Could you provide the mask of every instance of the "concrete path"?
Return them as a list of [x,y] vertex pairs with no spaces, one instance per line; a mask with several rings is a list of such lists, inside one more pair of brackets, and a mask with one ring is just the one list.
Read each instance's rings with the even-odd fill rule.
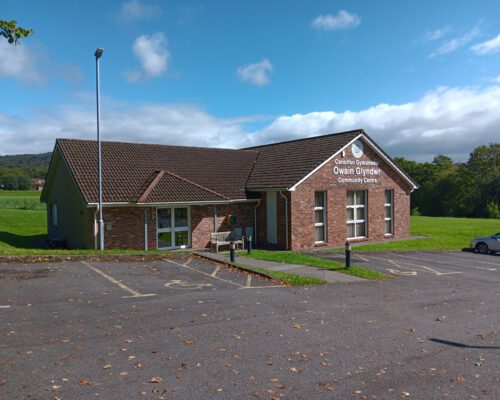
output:
[[[245,265],[251,267],[263,268],[269,270],[277,271],[310,277],[324,280],[330,283],[349,283],[366,281],[364,279],[339,272],[317,267],[302,265],[273,262],[246,257],[239,256],[235,259],[237,264]],[[226,253],[194,252],[194,254],[209,258],[215,261],[231,264],[229,260],[229,255]]]

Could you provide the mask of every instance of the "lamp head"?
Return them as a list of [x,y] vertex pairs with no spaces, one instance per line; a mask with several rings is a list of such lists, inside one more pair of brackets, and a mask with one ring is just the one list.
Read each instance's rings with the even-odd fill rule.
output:
[[98,59],[102,56],[103,52],[103,49],[102,48],[98,48],[95,52],[95,54],[94,54],[96,58],[97,59]]

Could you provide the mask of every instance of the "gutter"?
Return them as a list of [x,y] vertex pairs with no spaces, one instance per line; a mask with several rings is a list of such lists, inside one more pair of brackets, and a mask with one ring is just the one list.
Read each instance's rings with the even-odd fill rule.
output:
[[281,197],[285,199],[285,226],[286,232],[285,230],[286,244],[286,250],[289,250],[289,240],[288,235],[289,237],[288,226],[288,198],[280,191],[279,193]]

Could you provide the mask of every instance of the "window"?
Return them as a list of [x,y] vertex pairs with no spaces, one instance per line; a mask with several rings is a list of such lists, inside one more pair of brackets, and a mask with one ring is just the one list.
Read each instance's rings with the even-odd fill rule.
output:
[[159,249],[178,248],[185,248],[189,246],[189,213],[188,208],[159,208],[157,211],[157,246]]
[[315,192],[315,205],[314,209],[315,217],[315,243],[321,243],[326,242],[326,192],[322,191],[320,192]]
[[346,217],[347,225],[347,238],[350,239],[366,237],[366,191],[347,191],[347,198]]
[[385,212],[385,235],[392,235],[393,233],[393,191],[391,190],[385,190],[385,202],[384,206]]
[[52,204],[51,207],[51,222],[52,226],[57,226],[58,224],[58,217],[57,204]]

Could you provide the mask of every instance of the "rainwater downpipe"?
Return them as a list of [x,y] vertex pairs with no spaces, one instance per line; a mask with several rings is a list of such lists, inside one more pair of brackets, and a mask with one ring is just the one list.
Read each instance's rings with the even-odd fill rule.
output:
[[144,250],[147,251],[148,251],[148,213],[147,208],[144,208]]
[[262,200],[258,200],[258,201],[255,207],[254,208],[254,231],[255,229],[254,236],[254,244],[255,246],[258,245],[257,224],[257,209],[261,203]]
[[290,249],[289,248],[289,240],[288,235],[289,237],[288,228],[288,198],[280,191],[279,193],[281,197],[285,199],[285,230],[286,246],[286,250]]

